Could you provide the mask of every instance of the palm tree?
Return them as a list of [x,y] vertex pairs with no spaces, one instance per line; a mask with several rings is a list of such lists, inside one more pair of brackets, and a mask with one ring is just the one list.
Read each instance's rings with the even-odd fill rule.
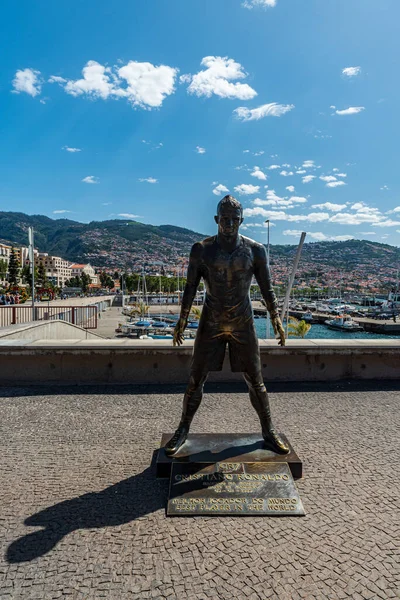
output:
[[193,306],[191,309],[191,315],[194,319],[198,321],[200,319],[202,312],[200,308],[198,307]]
[[311,328],[311,324],[307,323],[303,320],[299,320],[293,317],[289,317],[289,324],[288,329],[289,335],[296,337],[305,338],[305,337]]
[[147,316],[149,311],[149,306],[142,301],[140,301],[132,305],[130,312],[130,316],[138,316],[141,318],[143,318]]

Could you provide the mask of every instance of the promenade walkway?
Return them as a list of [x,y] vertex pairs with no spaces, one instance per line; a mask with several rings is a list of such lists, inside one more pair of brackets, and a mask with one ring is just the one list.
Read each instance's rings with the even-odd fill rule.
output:
[[[167,480],[156,480],[150,464],[163,432],[171,431],[179,418],[183,387],[106,387],[2,389],[0,397],[0,600],[106,599],[233,600],[302,600],[387,600],[400,597],[399,528],[400,501],[399,460],[400,383],[344,383],[327,385],[274,384],[270,398],[278,429],[287,434],[304,463],[304,477],[297,485],[308,516],[301,518],[242,518],[220,517],[166,518],[164,509],[167,496]],[[235,432],[258,431],[257,421],[243,386],[210,385],[192,429],[198,432]]]

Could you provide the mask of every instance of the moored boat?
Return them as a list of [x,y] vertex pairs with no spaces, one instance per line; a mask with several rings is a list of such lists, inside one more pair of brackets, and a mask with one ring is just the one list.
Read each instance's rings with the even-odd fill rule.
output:
[[338,316],[328,320],[324,323],[331,329],[338,330],[346,332],[352,332],[363,331],[363,327],[355,321],[348,315],[338,315]]
[[300,320],[304,320],[307,323],[312,323],[314,322],[313,315],[311,311],[307,311],[301,315]]

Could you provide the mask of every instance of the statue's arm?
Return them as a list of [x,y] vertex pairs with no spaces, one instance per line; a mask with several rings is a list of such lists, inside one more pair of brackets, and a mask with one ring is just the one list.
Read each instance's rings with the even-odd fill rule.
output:
[[183,295],[180,314],[180,317],[174,331],[174,345],[181,345],[183,342],[183,333],[186,327],[188,318],[197,290],[201,277],[201,270],[200,268],[203,249],[201,243],[197,243],[192,246],[189,260],[189,264],[187,274],[187,279]]
[[267,258],[265,248],[261,246],[254,248],[254,274],[260,289],[261,294],[265,302],[268,311],[272,317],[278,314],[278,306],[275,293],[273,289],[271,275],[267,263]]
[[181,318],[188,318],[200,281],[201,277],[200,267],[202,251],[202,246],[199,242],[193,245],[191,250],[187,274],[187,279],[182,299],[181,312],[180,314]]
[[253,248],[254,256],[254,274],[260,289],[261,294],[263,298],[268,311],[270,313],[271,321],[275,334],[279,339],[279,345],[284,346],[285,344],[285,334],[278,313],[278,305],[275,293],[273,289],[271,275],[268,266],[266,252],[264,246],[258,246]]

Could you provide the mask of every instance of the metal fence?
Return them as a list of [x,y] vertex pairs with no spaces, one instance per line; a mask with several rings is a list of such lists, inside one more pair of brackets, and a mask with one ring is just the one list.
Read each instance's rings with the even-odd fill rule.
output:
[[11,306],[0,306],[0,328],[9,326],[15,324],[22,324],[37,321],[62,320],[69,323],[74,324],[86,329],[97,329],[97,321],[98,307],[93,305],[89,306],[35,306],[35,314],[33,320],[32,310],[32,306],[28,305],[13,305]]

